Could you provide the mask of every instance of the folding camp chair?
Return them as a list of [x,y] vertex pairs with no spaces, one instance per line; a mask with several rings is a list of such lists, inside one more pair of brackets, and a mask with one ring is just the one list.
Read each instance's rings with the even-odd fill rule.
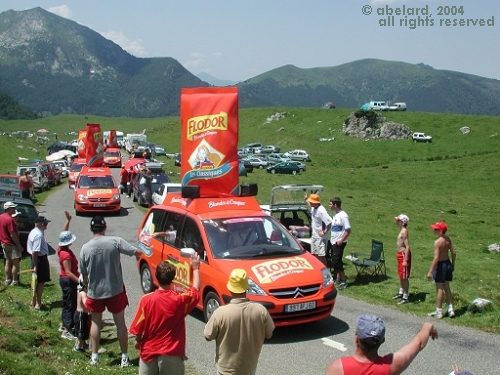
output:
[[383,242],[373,239],[372,240],[372,248],[370,254],[351,253],[351,260],[357,271],[357,276],[362,275],[376,276],[378,275],[382,276],[386,276],[386,272],[385,259],[383,247]]

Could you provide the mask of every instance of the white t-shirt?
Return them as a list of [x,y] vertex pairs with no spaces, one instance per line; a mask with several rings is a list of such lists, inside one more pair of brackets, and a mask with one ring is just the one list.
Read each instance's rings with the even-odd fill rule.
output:
[[333,216],[332,221],[331,232],[331,236],[330,240],[332,244],[341,239],[346,231],[351,229],[351,227],[347,213],[345,211],[341,210]]
[[[311,216],[312,236],[319,236],[319,231],[325,231],[327,227],[332,221],[324,206],[320,205],[320,206],[311,209]],[[321,238],[326,239],[326,233],[325,233]]]

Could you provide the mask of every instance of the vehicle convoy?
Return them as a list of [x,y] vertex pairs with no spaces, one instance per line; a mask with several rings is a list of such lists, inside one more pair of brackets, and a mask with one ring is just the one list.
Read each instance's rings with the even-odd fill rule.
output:
[[178,268],[172,287],[176,291],[186,290],[192,283],[192,270],[187,256],[194,250],[200,255],[201,298],[197,308],[203,311],[207,321],[217,307],[229,302],[231,294],[226,287],[230,272],[235,268],[244,268],[249,278],[248,299],[265,305],[277,326],[293,325],[320,320],[329,316],[334,306],[337,294],[330,271],[315,257],[303,249],[294,236],[277,220],[263,211],[254,197],[247,193],[253,190],[248,184],[239,196],[209,197],[199,197],[194,186],[184,186],[181,193],[168,194],[163,205],[150,207],[138,229],[138,245],[143,252],[137,263],[140,274],[142,290],[146,293],[153,291],[158,285],[155,273],[157,265],[166,260]]
[[119,214],[121,207],[121,198],[117,182],[115,180],[110,169],[106,167],[92,167],[84,166],[81,171],[75,184],[74,203],[75,213],[77,216],[83,213],[110,213]]
[[146,147],[148,146],[147,137],[146,135],[141,133],[141,134],[140,134],[131,133],[127,134],[124,141],[126,150],[129,153],[136,152],[140,152],[142,155],[142,152],[146,151]]

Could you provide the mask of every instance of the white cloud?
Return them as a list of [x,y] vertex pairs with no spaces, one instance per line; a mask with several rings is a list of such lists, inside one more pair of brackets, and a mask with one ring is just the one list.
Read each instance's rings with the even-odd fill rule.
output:
[[222,57],[222,53],[220,52],[216,52],[211,54],[213,55],[211,56],[218,58]]
[[66,5],[59,5],[61,6],[57,6],[48,8],[48,11],[55,14],[68,19],[72,19],[71,18],[73,14],[69,7]]
[[190,54],[190,56],[192,59],[183,63],[183,66],[187,69],[197,68],[202,62],[204,59],[204,53],[194,52]]
[[99,33],[106,38],[111,40],[117,44],[129,53],[135,56],[145,56],[146,52],[144,47],[141,44],[141,40],[136,40],[132,41],[127,38],[122,32],[115,31],[110,30],[112,31],[102,32]]

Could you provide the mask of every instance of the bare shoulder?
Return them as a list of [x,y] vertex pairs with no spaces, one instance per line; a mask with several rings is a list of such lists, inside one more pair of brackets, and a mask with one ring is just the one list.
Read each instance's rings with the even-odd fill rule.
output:
[[342,363],[340,358],[330,363],[325,372],[325,375],[344,375],[344,373]]

